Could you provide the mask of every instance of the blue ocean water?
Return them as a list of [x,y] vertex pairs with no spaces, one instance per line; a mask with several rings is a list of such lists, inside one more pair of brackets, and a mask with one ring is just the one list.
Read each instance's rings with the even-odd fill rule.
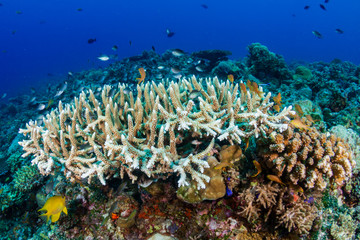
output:
[[[30,87],[36,87],[63,79],[69,71],[78,71],[108,65],[112,60],[103,63],[96,58],[101,54],[117,54],[119,59],[139,54],[154,47],[159,54],[170,48],[180,48],[188,52],[209,49],[218,49],[231,50],[233,59],[243,58],[247,53],[246,46],[254,42],[259,42],[267,46],[272,51],[284,56],[289,63],[294,60],[309,61],[330,61],[335,58],[360,64],[360,49],[359,45],[360,35],[360,19],[358,15],[360,8],[360,2],[351,0],[330,0],[327,4],[323,1],[283,0],[274,1],[264,0],[226,0],[222,1],[208,0],[185,0],[181,1],[167,0],[150,1],[144,0],[122,1],[109,0],[105,1],[86,0],[40,0],[36,1],[16,0],[1,0],[0,13],[0,74],[1,84],[0,95],[6,93],[10,96],[20,92],[28,92]],[[322,34],[324,38],[318,39],[311,33],[315,30]],[[176,33],[170,38],[166,36],[166,28]],[[89,38],[96,38],[96,42],[88,44]],[[345,32],[341,35],[334,30],[339,28]],[[116,52],[111,49],[115,44],[119,47]],[[327,10],[320,9],[319,4],[323,4]],[[307,5],[311,7],[307,10],[303,9]]]

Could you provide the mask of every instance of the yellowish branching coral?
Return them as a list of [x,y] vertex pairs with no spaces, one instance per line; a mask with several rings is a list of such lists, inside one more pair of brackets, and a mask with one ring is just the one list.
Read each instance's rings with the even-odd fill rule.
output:
[[[212,150],[215,140],[228,140],[231,144],[240,143],[242,138],[248,138],[252,136],[266,135],[274,131],[282,132],[287,129],[289,120],[287,116],[293,113],[290,107],[276,114],[271,113],[273,104],[270,100],[272,94],[258,94],[249,90],[239,88],[239,84],[233,84],[229,82],[220,82],[217,78],[209,79],[198,79],[194,77],[174,82],[149,83],[138,85],[136,92],[127,92],[127,85],[119,84],[114,95],[110,94],[111,86],[104,86],[99,100],[92,91],[84,92],[70,104],[59,103],[58,108],[47,115],[42,126],[35,121],[31,121],[26,125],[26,129],[20,129],[20,133],[24,134],[28,138],[20,143],[26,153],[22,156],[34,155],[32,163],[37,165],[42,174],[50,174],[56,169],[60,169],[72,181],[86,179],[90,182],[96,176],[104,186],[107,178],[127,175],[135,182],[140,172],[152,178],[161,177],[166,177],[174,172],[180,175],[178,186],[189,185],[189,177],[197,182],[198,188],[204,188],[209,179],[203,172],[210,165],[203,158]],[[195,140],[200,140],[208,144],[203,152],[189,154],[179,148],[178,140],[180,136],[186,136]],[[190,94],[194,91],[201,92],[200,98],[191,99]]]
[[309,131],[301,130],[297,131],[292,125],[287,130],[282,133],[272,133],[266,138],[260,139],[257,142],[258,151],[262,165],[267,167],[272,173],[280,177],[284,181],[293,185],[298,185],[306,189],[311,189],[324,190],[327,186],[329,181],[332,186],[343,186],[351,177],[356,163],[353,159],[353,152],[350,146],[341,139],[330,133],[320,133],[314,127],[309,129]]

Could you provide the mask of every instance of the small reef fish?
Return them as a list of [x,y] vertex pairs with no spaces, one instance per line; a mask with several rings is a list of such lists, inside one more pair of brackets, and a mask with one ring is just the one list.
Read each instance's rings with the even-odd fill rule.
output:
[[99,60],[103,61],[107,61],[111,58],[110,57],[106,55],[102,55],[98,57]]
[[4,99],[7,95],[7,93],[4,93],[1,98],[2,99]]
[[245,141],[245,147],[244,151],[246,151],[248,149],[250,141],[250,138],[246,138]]
[[45,104],[39,104],[37,108],[38,111],[41,111],[45,109],[46,108]]
[[96,38],[91,38],[87,40],[88,44],[94,44],[92,43],[96,42]]
[[176,32],[172,32],[170,29],[166,29],[167,38],[168,37],[173,37],[175,33]]
[[230,73],[227,77],[230,82],[233,83],[234,81],[234,76],[231,74]]
[[183,50],[179,49],[173,49],[171,52],[173,56],[178,57],[179,57],[185,54],[185,52]]
[[36,98],[37,97],[32,97],[29,102],[31,104],[35,102]]
[[304,200],[304,202],[306,202],[310,204],[314,203],[315,200],[314,197],[309,197],[309,198]]
[[226,195],[229,197],[233,195],[233,194],[232,190],[227,187],[229,186],[226,186]]
[[172,67],[171,70],[171,71],[173,74],[177,74],[181,72],[181,70],[180,69],[176,67]]
[[272,107],[275,109],[273,110],[277,110],[275,111],[280,112],[280,106],[279,105],[276,105]]
[[307,10],[311,7],[307,5],[303,7],[305,8],[303,9]]
[[253,87],[251,82],[248,78],[246,84],[246,85],[249,89],[252,93],[253,91]]
[[24,13],[21,11],[16,11],[16,14],[20,14],[19,15]]
[[325,12],[326,10],[326,9],[324,5],[322,4],[318,5],[320,6],[320,8],[324,10]]
[[199,72],[204,72],[205,70],[199,66],[196,66],[195,69]]
[[201,7],[205,9],[208,9],[208,6],[205,4],[201,4]]
[[311,116],[312,115],[307,115],[305,116],[307,119],[308,120],[312,123],[316,123],[315,122]]
[[84,10],[82,8],[78,8],[77,11],[82,12]]
[[299,104],[295,104],[295,110],[299,115],[301,118],[304,114],[304,113],[300,105]]
[[129,41],[129,46],[133,45],[132,44],[132,41],[130,39]]
[[54,104],[54,100],[53,99],[49,99],[46,109],[48,109]]
[[282,98],[281,97],[281,93],[280,92],[274,97],[273,98],[274,102],[278,105],[279,105],[280,108],[282,104],[282,102],[281,104]]
[[262,171],[262,169],[260,163],[258,161],[254,160],[253,163],[256,169],[257,169],[257,173],[251,176],[251,177],[255,177],[259,175]]
[[262,91],[261,93],[258,87],[258,84],[256,82],[252,82],[252,88],[255,93],[259,96],[261,97],[262,95]]
[[283,183],[279,177],[275,175],[267,175],[266,177],[270,180],[278,183],[282,185],[285,185],[285,183]]
[[144,80],[146,76],[146,73],[144,68],[139,68],[138,70],[139,72],[141,77],[140,78],[136,78],[137,81],[138,79],[138,84],[141,84]]
[[291,124],[295,127],[299,129],[300,129],[304,130],[302,129],[310,130],[310,127],[306,125],[299,119],[293,119],[295,120],[291,120],[290,123]]
[[67,88],[67,83],[66,81],[58,87],[58,90],[54,97],[58,97],[58,96],[62,95]]
[[290,192],[291,196],[292,195],[294,203],[295,202],[297,202],[298,201],[300,197],[295,193],[294,192]]
[[47,216],[47,223],[49,220],[51,216],[51,220],[53,223],[59,220],[61,212],[63,212],[67,215],[68,214],[67,209],[65,205],[65,197],[59,196],[54,196],[49,198],[41,209],[37,211],[47,211],[47,212],[39,216]]
[[201,92],[202,91],[194,90],[189,94],[189,99],[193,100],[196,99],[202,95]]
[[241,82],[240,84],[241,92],[244,94],[246,94],[247,91],[246,86],[245,84]]
[[315,30],[311,32],[313,33],[313,35],[319,39],[323,38],[322,34],[319,32]]
[[154,52],[156,51],[155,47],[153,46],[151,47]]
[[344,32],[344,31],[338,28],[334,30],[339,34],[343,34]]
[[112,48],[113,51],[117,51],[118,50],[118,46],[116,45],[115,44]]

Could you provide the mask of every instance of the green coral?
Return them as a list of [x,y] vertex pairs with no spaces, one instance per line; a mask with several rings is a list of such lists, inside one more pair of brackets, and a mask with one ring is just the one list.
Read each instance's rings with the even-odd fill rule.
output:
[[338,240],[343,239],[355,239],[355,234],[359,224],[355,217],[356,213],[353,209],[349,209],[346,205],[342,204],[342,201],[333,195],[329,192],[325,192],[322,198],[323,211],[322,216],[322,225],[320,230],[317,235],[317,239],[334,239]]
[[5,211],[9,208],[13,206],[21,203],[27,200],[27,196],[23,194],[24,193],[14,188],[12,184],[9,184],[1,186],[0,201],[0,213]]
[[6,160],[6,162],[8,165],[11,173],[15,173],[20,167],[22,165],[23,165],[25,159],[21,157],[22,153],[21,151],[17,151],[10,155]]
[[29,191],[32,189],[36,186],[40,185],[44,177],[40,174],[36,165],[33,166],[23,166],[15,172],[14,177],[13,184],[14,182],[14,187],[16,190],[24,192]]
[[311,70],[307,68],[304,66],[298,66],[295,71],[294,80],[304,80],[308,81],[312,79],[313,77]]

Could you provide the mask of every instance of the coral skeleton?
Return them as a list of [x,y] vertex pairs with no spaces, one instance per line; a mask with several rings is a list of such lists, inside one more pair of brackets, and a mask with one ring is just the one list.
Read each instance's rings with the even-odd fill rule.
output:
[[[28,137],[19,143],[25,151],[23,157],[34,155],[32,163],[37,165],[42,175],[52,174],[56,169],[64,172],[71,181],[87,179],[90,184],[95,175],[104,186],[110,177],[124,177],[125,172],[133,182],[139,177],[139,173],[145,173],[149,178],[166,177],[177,172],[179,176],[178,186],[185,186],[189,184],[189,178],[196,181],[199,188],[204,188],[209,179],[203,172],[209,165],[204,157],[212,150],[216,140],[221,141],[226,140],[232,144],[240,144],[242,139],[261,135],[265,137],[273,132],[281,132],[287,129],[289,120],[288,115],[294,114],[290,107],[283,109],[279,114],[272,110],[274,103],[270,101],[271,93],[265,95],[259,87],[261,94],[248,89],[241,83],[220,82],[216,77],[212,79],[196,79],[194,75],[191,79],[183,79],[176,82],[165,81],[158,83],[154,82],[138,85],[136,91],[129,91],[127,85],[119,84],[114,93],[110,86],[106,85],[102,88],[100,99],[96,98],[93,91],[83,92],[69,104],[64,104],[60,101],[58,107],[45,117],[42,126],[35,121],[30,121],[20,132]],[[202,152],[190,153],[180,149],[176,139],[180,136],[188,136],[208,144]],[[190,94],[194,91],[202,93],[195,99],[191,99]]]

